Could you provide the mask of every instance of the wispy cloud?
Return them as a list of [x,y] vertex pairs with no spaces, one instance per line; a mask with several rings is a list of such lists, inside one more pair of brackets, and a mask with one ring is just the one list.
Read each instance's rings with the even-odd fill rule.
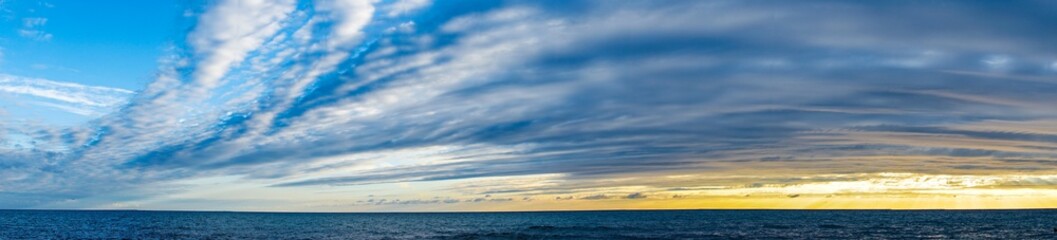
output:
[[42,79],[0,74],[0,92],[5,93],[35,97],[48,102],[39,102],[45,106],[54,107],[77,114],[91,116],[99,116],[127,102],[135,92],[123,89],[82,85],[74,83],[53,81]]
[[18,34],[23,37],[28,38],[39,41],[50,41],[52,37],[52,34],[48,33],[41,29],[45,26],[48,21],[47,18],[34,17],[32,18],[22,18],[22,28],[18,30]]

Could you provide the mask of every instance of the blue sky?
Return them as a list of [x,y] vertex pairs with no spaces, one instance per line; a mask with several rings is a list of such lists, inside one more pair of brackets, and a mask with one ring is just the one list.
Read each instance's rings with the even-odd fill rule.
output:
[[333,211],[494,210],[592,208],[770,208],[943,207],[959,196],[979,201],[954,203],[958,207],[1053,207],[1040,200],[1057,198],[1057,110],[1057,58],[1054,3],[1043,1],[1000,3],[981,1],[512,1],[346,0],[90,1],[9,0],[0,2],[0,148],[0,208],[103,208]]
[[94,2],[72,1],[6,1],[3,28],[13,30],[0,33],[5,45],[5,60],[2,71],[11,74],[60,80],[98,86],[131,89],[141,89],[151,82],[157,67],[158,59],[187,26],[187,17],[182,16],[189,4],[169,2],[150,2],[104,1]]
[[[170,2],[136,2],[114,1],[93,2],[73,1],[64,2],[50,1],[17,1],[4,1],[0,27],[10,30],[0,32],[0,41],[3,45],[0,72],[17,78],[46,80],[133,91],[144,88],[155,76],[157,61],[171,44],[172,40],[180,36],[181,24],[186,21],[182,15],[188,6]],[[7,96],[17,98],[22,107],[8,101],[4,104],[8,111],[15,113],[14,118],[21,120],[69,125],[81,123],[112,109],[108,106],[104,109],[94,109],[89,113],[81,112],[70,114],[55,107],[43,107],[39,104],[25,103],[42,101],[14,96]]]

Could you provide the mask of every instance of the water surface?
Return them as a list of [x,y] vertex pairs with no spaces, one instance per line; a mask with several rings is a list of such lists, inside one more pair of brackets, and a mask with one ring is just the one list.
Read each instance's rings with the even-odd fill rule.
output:
[[0,211],[0,239],[348,239],[792,239],[815,238],[866,239],[1057,239],[1054,229],[1057,224],[1057,210],[949,211],[726,211],[713,210],[693,211],[605,211],[571,212],[473,213],[264,213],[208,212],[118,211]]

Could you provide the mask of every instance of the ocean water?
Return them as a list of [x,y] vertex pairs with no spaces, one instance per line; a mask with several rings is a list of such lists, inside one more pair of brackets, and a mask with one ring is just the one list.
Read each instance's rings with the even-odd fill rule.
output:
[[1057,239],[1057,210],[962,211],[670,211],[525,212],[521,213],[249,213],[213,212],[99,211],[17,211],[0,211],[0,239],[608,239],[802,239],[806,238],[857,239]]

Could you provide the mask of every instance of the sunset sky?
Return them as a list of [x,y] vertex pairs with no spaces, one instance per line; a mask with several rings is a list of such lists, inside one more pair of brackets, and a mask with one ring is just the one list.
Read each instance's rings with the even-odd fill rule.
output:
[[0,209],[139,209],[270,211],[482,211],[695,208],[845,209],[850,208],[1057,208],[1057,1],[595,1],[265,0],[164,1],[0,0]]

